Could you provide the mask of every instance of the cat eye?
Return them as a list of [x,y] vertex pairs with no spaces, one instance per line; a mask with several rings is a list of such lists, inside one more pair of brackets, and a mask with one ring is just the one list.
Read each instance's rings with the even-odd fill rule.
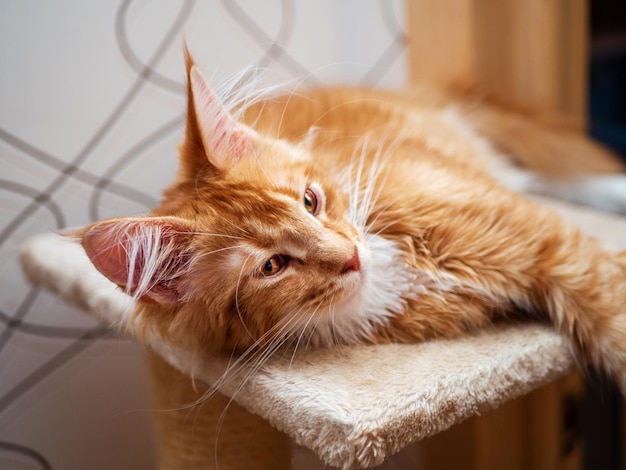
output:
[[275,255],[269,259],[265,262],[261,268],[261,272],[263,276],[268,277],[278,274],[287,264],[289,260],[289,256],[279,255]]
[[315,216],[319,211],[319,198],[315,190],[310,187],[305,191],[304,198],[304,204],[306,211]]

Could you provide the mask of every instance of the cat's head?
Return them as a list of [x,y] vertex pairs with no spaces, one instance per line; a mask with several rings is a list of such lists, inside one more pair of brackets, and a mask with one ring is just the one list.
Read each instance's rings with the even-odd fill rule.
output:
[[288,337],[319,343],[331,343],[345,317],[360,309],[370,270],[370,252],[361,233],[350,219],[349,199],[334,170],[323,166],[304,137],[301,141],[289,142],[264,135],[236,120],[208,85],[196,66],[188,59],[188,119],[185,139],[180,148],[180,170],[176,181],[166,192],[162,204],[148,217],[104,220],[86,227],[80,234],[85,251],[96,268],[109,279],[137,298],[140,306],[134,320],[155,329],[165,337],[204,349],[243,348]]

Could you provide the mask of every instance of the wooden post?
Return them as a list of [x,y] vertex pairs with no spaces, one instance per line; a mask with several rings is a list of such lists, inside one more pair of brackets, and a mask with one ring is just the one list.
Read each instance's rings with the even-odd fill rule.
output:
[[546,109],[563,113],[579,121],[582,127],[586,114],[588,9],[587,0],[445,0],[434,2],[430,0],[407,0],[407,11],[409,38],[409,69],[412,82],[440,86],[452,84],[476,85],[489,92]]
[[205,389],[200,383],[194,383],[189,377],[176,370],[155,354],[147,353],[152,395],[153,421],[157,446],[158,470],[241,470],[246,469],[269,470],[286,470],[291,468],[290,442],[287,436],[274,428],[262,418],[249,412],[232,400],[222,394],[213,394],[209,400],[202,400]]

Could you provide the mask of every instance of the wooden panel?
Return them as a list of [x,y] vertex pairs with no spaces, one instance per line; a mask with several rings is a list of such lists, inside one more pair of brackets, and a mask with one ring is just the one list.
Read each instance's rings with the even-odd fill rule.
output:
[[476,448],[474,442],[476,418],[472,418],[454,426],[446,431],[419,442],[404,450],[412,456],[414,461],[419,462],[419,468],[425,470],[448,470],[452,469],[475,470],[483,470],[477,465]]
[[409,53],[411,80],[416,83],[439,85],[458,84],[475,85],[502,96],[567,114],[583,123],[586,112],[587,14],[588,9],[586,0],[446,0],[434,2],[430,0],[408,0],[407,5],[407,16],[409,24]]
[[497,409],[483,415],[474,417],[453,427],[447,431],[420,442],[405,451],[411,454],[420,464],[420,468],[431,470],[443,470],[457,468],[468,470],[527,470],[573,470],[580,469],[582,464],[582,447],[580,441],[575,441],[575,445],[564,454],[566,439],[570,437],[563,429],[564,407],[564,397],[579,394],[581,390],[581,381],[578,374],[574,374],[538,390],[527,396],[504,405]]
[[432,84],[436,85],[471,81],[474,77],[475,61],[472,26],[473,22],[472,2],[468,0],[447,0],[442,1],[422,0],[406,0],[407,16],[409,23],[409,68],[412,81],[424,84]]
[[509,403],[487,414],[475,419],[473,424],[474,430],[473,442],[476,450],[476,468],[483,470],[497,470],[501,469],[514,470],[522,470],[533,468],[528,462],[527,443],[526,408],[523,400]]

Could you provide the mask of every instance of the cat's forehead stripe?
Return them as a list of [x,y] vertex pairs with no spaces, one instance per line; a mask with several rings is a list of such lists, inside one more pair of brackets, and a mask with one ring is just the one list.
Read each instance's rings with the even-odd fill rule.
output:
[[283,202],[288,205],[292,205],[295,199],[297,201],[301,199],[304,191],[301,192],[295,189],[282,187],[271,193],[272,197]]
[[210,189],[206,191],[206,195],[200,194],[200,198],[196,200],[200,214],[203,206],[212,207],[221,215],[230,214],[240,220],[260,214],[270,217],[278,211],[285,210],[293,204],[293,198],[277,197],[272,190],[264,189],[247,184],[238,182],[235,184],[212,185]]

